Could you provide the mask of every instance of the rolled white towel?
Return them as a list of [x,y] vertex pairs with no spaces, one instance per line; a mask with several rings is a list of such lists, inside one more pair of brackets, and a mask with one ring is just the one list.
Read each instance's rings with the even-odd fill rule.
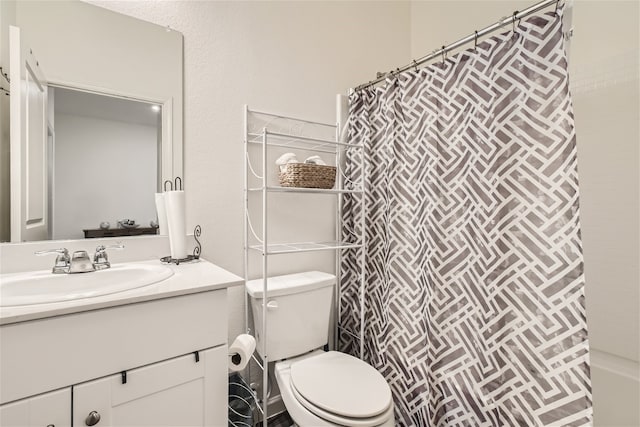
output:
[[286,164],[291,163],[299,163],[295,154],[293,153],[285,153],[278,158],[275,163],[280,167],[280,171],[283,173],[286,167]]
[[275,163],[278,165],[283,165],[289,163],[298,163],[297,156],[293,153],[285,153],[278,158]]
[[307,163],[319,165],[326,165],[326,161],[325,163],[318,155],[314,155],[307,158],[304,162],[305,163]]

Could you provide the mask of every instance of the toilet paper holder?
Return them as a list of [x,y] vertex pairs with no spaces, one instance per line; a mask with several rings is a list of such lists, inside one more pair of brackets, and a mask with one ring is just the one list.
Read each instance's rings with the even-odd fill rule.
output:
[[229,346],[228,354],[229,360],[229,370],[235,372],[245,369],[252,357],[255,350],[256,344],[255,338],[248,334],[239,334],[236,338]]

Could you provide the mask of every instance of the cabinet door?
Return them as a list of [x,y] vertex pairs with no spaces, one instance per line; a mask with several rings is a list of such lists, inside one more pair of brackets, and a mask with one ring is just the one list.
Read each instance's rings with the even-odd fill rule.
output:
[[[126,372],[126,384],[121,373],[73,387],[73,420],[75,426],[95,425],[100,426],[227,426],[227,375],[228,351],[226,345],[199,352],[198,363],[194,354],[187,355],[135,369]],[[91,413],[94,422],[99,414],[100,420],[96,423],[86,422]]]
[[0,406],[0,426],[5,427],[40,427],[51,426],[60,427],[71,426],[71,389],[67,388],[56,391],[17,401]]

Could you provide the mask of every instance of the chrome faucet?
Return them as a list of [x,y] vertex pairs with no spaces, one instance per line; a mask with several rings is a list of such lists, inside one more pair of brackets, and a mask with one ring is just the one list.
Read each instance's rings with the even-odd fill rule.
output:
[[96,270],[88,255],[87,251],[82,250],[80,251],[75,251],[73,254],[70,262],[69,271],[70,274],[75,273],[82,273],[91,272]]
[[83,273],[110,268],[110,263],[105,249],[110,248],[123,249],[124,245],[120,243],[108,246],[100,245],[96,248],[92,263],[87,251],[82,250],[73,252],[71,258],[67,249],[63,248],[34,252],[37,256],[54,253],[58,254],[53,268],[51,273],[58,274],[66,274]]
[[53,253],[57,253],[58,255],[56,258],[54,266],[52,269],[52,273],[56,274],[69,273],[70,271],[70,258],[68,250],[65,248],[58,248],[60,249],[44,250],[35,252],[35,255],[39,256]]

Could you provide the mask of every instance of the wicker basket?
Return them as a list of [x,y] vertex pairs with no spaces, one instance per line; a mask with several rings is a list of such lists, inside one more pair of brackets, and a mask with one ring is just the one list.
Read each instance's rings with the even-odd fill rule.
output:
[[318,188],[323,189],[332,189],[335,183],[336,167],[324,165],[318,165],[310,163],[288,163],[279,174],[280,185],[284,187]]

